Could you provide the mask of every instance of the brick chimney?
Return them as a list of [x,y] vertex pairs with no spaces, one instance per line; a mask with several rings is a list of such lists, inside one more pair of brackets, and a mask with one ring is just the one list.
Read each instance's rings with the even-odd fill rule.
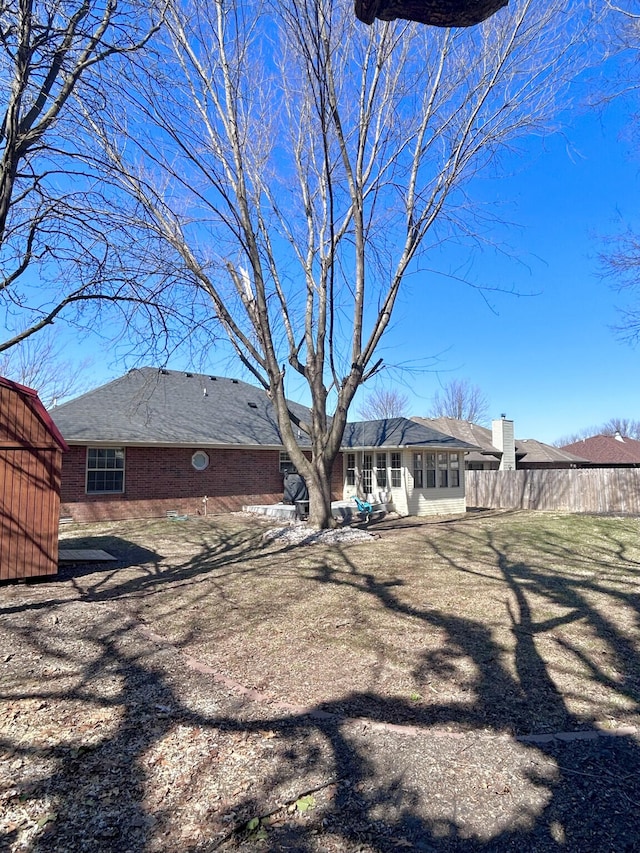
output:
[[502,451],[499,470],[516,470],[514,424],[513,420],[508,420],[504,414],[501,418],[492,421],[492,444],[498,449]]

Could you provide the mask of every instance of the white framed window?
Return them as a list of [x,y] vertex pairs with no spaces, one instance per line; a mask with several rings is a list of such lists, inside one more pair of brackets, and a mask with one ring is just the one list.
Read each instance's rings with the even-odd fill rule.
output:
[[414,488],[423,488],[423,483],[424,470],[423,467],[423,454],[418,452],[413,453],[413,472]]
[[387,485],[387,454],[383,452],[376,453],[376,465],[375,469],[376,487],[379,489],[386,489]]
[[124,493],[124,485],[125,453],[124,448],[97,448],[87,447],[86,474],[86,494],[115,493]]
[[426,453],[426,488],[436,488],[436,453]]
[[370,453],[363,453],[362,461],[361,484],[362,489],[365,495],[371,493],[373,489],[373,455]]
[[205,451],[199,450],[194,452],[191,458],[191,464],[193,468],[197,471],[204,471],[209,467],[210,461],[208,454]]
[[449,457],[450,486],[455,488],[460,486],[460,453],[452,453]]
[[400,488],[402,483],[402,454],[399,452],[391,452],[391,459],[390,473],[391,477],[391,488]]
[[346,453],[346,485],[350,486],[354,486],[356,483],[356,453]]
[[448,453],[438,453],[438,486],[441,488],[447,488],[449,485],[449,478]]

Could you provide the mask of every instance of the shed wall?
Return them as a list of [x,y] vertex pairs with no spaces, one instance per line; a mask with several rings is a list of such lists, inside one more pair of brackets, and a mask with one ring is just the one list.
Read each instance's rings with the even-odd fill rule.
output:
[[45,425],[22,395],[13,389],[0,384],[0,581],[57,574],[58,544],[59,495],[62,452]]

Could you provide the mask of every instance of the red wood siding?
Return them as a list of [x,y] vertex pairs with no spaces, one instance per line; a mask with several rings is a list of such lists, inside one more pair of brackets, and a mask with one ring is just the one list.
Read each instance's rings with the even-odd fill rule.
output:
[[0,581],[50,575],[57,573],[60,472],[62,451],[33,404],[33,399],[12,388],[0,384]]
[[[64,456],[63,463],[61,497],[61,514],[77,521],[110,520],[138,517],[161,517],[169,510],[192,515],[203,513],[203,496],[208,496],[207,513],[212,514],[240,510],[244,504],[275,504],[283,498],[283,477],[279,470],[279,451],[255,449],[206,449],[210,460],[209,468],[201,472],[195,471],[190,462],[196,448],[154,447],[125,447],[125,490],[123,494],[86,495],[86,446],[72,446]],[[332,485],[335,500],[342,497],[342,460],[340,456],[336,461]]]

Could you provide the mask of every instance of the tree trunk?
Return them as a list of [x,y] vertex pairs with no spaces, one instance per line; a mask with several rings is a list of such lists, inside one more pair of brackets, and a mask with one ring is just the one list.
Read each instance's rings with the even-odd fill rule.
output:
[[333,527],[335,523],[331,511],[331,494],[332,464],[327,467],[326,461],[321,457],[315,457],[311,462],[311,472],[307,479],[307,486],[309,493],[309,524],[316,529],[325,529]]

